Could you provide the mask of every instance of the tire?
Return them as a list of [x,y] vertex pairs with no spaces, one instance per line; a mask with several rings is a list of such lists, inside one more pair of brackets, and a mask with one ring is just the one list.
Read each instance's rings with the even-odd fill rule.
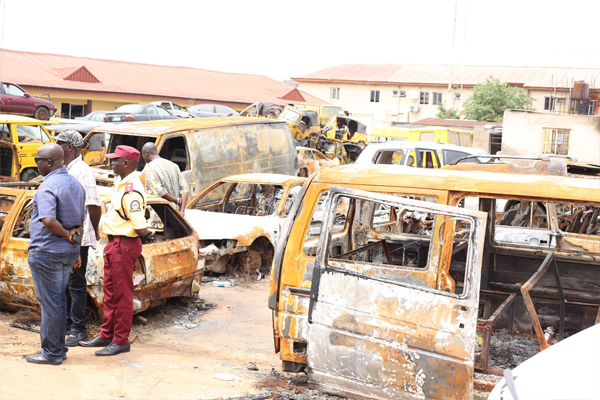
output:
[[40,175],[37,169],[33,168],[27,168],[21,173],[20,178],[21,182],[26,182],[31,180]]
[[49,120],[50,116],[49,111],[46,107],[38,107],[35,112],[34,117],[35,118],[39,120]]

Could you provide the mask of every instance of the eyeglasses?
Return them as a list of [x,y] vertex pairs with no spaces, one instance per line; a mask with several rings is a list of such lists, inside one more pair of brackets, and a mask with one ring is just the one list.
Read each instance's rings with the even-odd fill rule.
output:
[[39,157],[34,157],[34,161],[36,164],[40,161],[43,160],[47,160],[52,161],[52,159],[51,158]]

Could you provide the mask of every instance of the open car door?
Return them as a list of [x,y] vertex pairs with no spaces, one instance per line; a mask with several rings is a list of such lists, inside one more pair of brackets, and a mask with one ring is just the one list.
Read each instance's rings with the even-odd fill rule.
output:
[[19,181],[20,167],[17,148],[14,144],[1,140],[0,141],[0,182],[15,181]]
[[[486,220],[486,213],[411,199],[332,186],[325,204],[325,213],[313,273],[308,319],[308,344],[307,351],[308,373],[311,385],[328,392],[353,398],[380,399],[472,399],[481,264]],[[350,251],[340,254],[331,240],[336,206],[341,201],[349,203],[348,223],[352,224],[348,238]],[[462,273],[449,275],[449,263],[463,263]],[[408,221],[416,215],[424,216],[418,228]],[[467,246],[464,259],[454,261],[454,255]]]

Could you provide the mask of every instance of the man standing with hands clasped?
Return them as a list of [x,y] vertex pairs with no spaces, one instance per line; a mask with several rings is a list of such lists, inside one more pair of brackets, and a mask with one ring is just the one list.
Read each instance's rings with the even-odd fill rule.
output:
[[52,143],[39,146],[35,160],[40,174],[44,176],[43,182],[39,187],[33,200],[33,210],[30,223],[30,245],[28,251],[28,261],[33,279],[36,297],[41,306],[41,319],[40,334],[42,350],[31,356],[26,356],[26,361],[32,363],[58,365],[65,359],[68,350],[65,346],[66,316],[67,310],[66,289],[70,273],[80,254],[79,240],[85,216],[85,193],[83,187],[73,176],[69,175],[63,165],[63,150],[56,144]]
[[115,183],[110,206],[99,229],[107,235],[108,241],[104,251],[103,320],[98,336],[89,341],[79,341],[80,345],[86,347],[106,347],[94,353],[99,356],[111,356],[130,351],[129,337],[133,315],[133,271],[135,262],[142,252],[142,240],[149,232],[146,226],[145,212],[146,204],[146,197],[143,185],[136,170],[140,157],[140,152],[131,146],[118,145],[113,154],[106,154],[107,158],[112,159],[112,169],[120,178]]
[[67,302],[70,307],[66,312],[71,322],[71,332],[65,343],[66,347],[78,346],[80,341],[88,340],[86,325],[87,288],[86,273],[89,247],[96,249],[96,243],[99,238],[99,222],[101,215],[101,201],[97,189],[95,177],[91,169],[83,160],[80,154],[83,141],[80,133],[74,130],[66,130],[53,137],[64,152],[64,161],[68,173],[75,177],[85,190],[86,196],[85,206],[86,208],[83,234],[81,242],[80,258],[69,278],[67,292]]
[[142,156],[146,164],[143,171],[145,175],[145,188],[148,195],[153,195],[164,199],[171,202],[175,208],[179,210],[181,214],[185,214],[185,208],[187,204],[189,193],[188,185],[177,164],[160,157],[156,144],[149,142],[142,147]]

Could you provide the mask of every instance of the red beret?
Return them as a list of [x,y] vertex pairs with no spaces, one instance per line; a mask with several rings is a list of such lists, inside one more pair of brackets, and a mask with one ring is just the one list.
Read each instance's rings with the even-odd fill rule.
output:
[[116,146],[115,152],[111,154],[107,154],[106,157],[110,159],[121,157],[137,162],[139,162],[140,158],[140,152],[136,149],[130,146],[122,145]]

